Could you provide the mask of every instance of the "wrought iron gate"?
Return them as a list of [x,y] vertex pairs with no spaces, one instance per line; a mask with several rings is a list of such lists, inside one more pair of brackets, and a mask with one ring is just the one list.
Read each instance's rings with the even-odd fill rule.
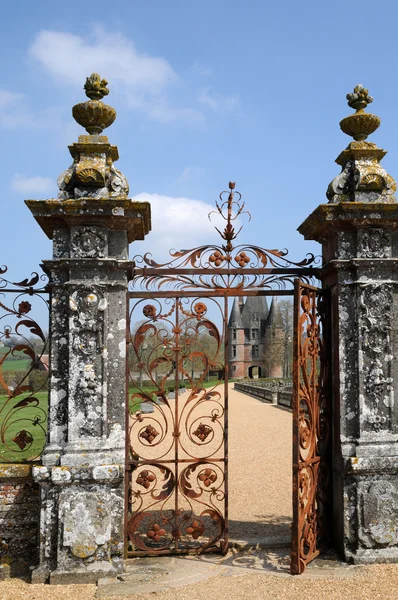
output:
[[[134,548],[133,555],[141,554],[220,551],[225,552],[227,548],[227,436],[228,410],[227,363],[228,342],[225,316],[228,312],[228,300],[202,296],[188,297],[181,295],[163,298],[158,294],[156,300],[134,299],[129,321],[134,322],[136,313],[140,312],[145,318],[130,335],[130,381],[128,435],[130,442],[128,462],[131,468],[131,474],[129,494],[131,515],[127,524],[128,537]],[[220,380],[210,387],[205,384],[211,370],[220,374]],[[218,327],[208,314],[210,308],[220,314],[222,327]],[[147,392],[141,376],[153,387]],[[172,387],[167,387],[171,378],[174,383]]]
[[[240,194],[234,191],[234,184],[230,184],[230,190],[220,195],[221,203],[216,203],[217,212],[227,223],[222,231],[216,228],[223,241],[220,246],[212,245],[171,253],[172,261],[158,264],[149,254],[135,257],[134,273],[129,294],[131,304],[128,316],[127,360],[130,378],[127,384],[126,504],[125,523],[127,556],[179,553],[227,552],[228,544],[228,336],[229,298],[236,296],[293,295],[293,282],[298,276],[304,286],[320,276],[313,255],[308,255],[303,261],[296,263],[286,258],[287,251],[270,250],[248,245],[234,246],[232,242],[240,232],[234,230],[234,221],[245,213]],[[297,548],[307,530],[296,525],[302,514],[296,506],[293,528],[297,533],[295,540]],[[206,380],[210,372],[218,374],[218,381],[209,387]],[[295,445],[299,443],[298,429],[303,424],[296,415]]]
[[330,506],[331,502],[330,483],[331,478],[330,469],[331,427],[329,330],[329,297],[326,290],[320,290],[297,280],[295,284],[294,307],[293,392],[293,514],[291,568],[292,573],[299,574],[303,572],[306,565],[314,559],[327,544],[330,530]]

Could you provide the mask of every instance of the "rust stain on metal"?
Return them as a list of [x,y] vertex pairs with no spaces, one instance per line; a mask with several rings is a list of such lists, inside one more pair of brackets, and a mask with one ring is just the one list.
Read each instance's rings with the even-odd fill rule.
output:
[[304,284],[298,280],[295,284],[293,382],[293,515],[291,569],[292,574],[301,574],[308,563],[318,556],[322,548],[327,545],[327,526],[330,507],[330,482],[331,478],[329,457],[331,440],[330,431],[329,353],[327,336],[329,317],[329,307],[327,295],[316,288]]

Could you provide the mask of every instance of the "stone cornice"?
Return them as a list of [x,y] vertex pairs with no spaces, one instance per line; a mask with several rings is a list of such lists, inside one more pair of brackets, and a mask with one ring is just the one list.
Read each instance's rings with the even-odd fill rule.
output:
[[129,243],[138,240],[143,240],[145,236],[151,229],[151,211],[149,202],[140,202],[124,198],[101,199],[96,198],[60,200],[55,199],[41,200],[26,200],[25,202],[40,226],[49,238],[53,238],[54,229],[65,226],[88,225],[96,225],[105,226],[111,229],[127,231]]
[[325,241],[335,232],[344,229],[355,229],[363,227],[377,226],[378,227],[387,226],[391,228],[398,228],[398,203],[375,203],[353,202],[345,202],[337,204],[320,204],[297,229],[303,235],[305,239],[321,242]]
[[[93,258],[62,258],[53,260],[44,260],[41,265],[45,273],[50,275],[51,271],[63,271],[68,273],[71,271],[102,271],[107,274],[108,278],[98,283],[91,283],[90,286],[94,285],[98,285],[102,286],[110,284],[115,285],[109,277],[113,272],[126,272],[130,280],[132,278],[135,265],[134,261],[128,260],[109,258],[103,258],[100,260]],[[121,287],[125,290],[125,284],[120,283]],[[79,281],[79,285],[84,288],[84,284]]]

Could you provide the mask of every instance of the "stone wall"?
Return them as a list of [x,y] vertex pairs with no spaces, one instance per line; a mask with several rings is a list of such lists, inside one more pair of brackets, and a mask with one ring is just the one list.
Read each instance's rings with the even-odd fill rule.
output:
[[234,385],[234,389],[241,392],[273,404],[283,406],[292,409],[292,392],[291,388],[275,389],[275,386],[271,384],[267,386],[236,382]]
[[10,464],[0,466],[0,579],[11,576],[16,576],[27,573],[30,567],[38,564],[38,546],[40,502],[39,487],[32,479],[32,465]]

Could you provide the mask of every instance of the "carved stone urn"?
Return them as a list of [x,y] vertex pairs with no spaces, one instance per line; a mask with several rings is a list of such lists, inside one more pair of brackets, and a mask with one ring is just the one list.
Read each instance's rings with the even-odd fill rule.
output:
[[84,88],[90,100],[85,102],[76,104],[72,109],[72,114],[75,120],[82,126],[83,126],[90,135],[100,135],[104,129],[110,126],[116,118],[116,112],[114,108],[109,105],[103,103],[101,99],[110,92],[106,87],[108,82],[100,77],[97,73],[93,73],[90,77],[87,77]]

